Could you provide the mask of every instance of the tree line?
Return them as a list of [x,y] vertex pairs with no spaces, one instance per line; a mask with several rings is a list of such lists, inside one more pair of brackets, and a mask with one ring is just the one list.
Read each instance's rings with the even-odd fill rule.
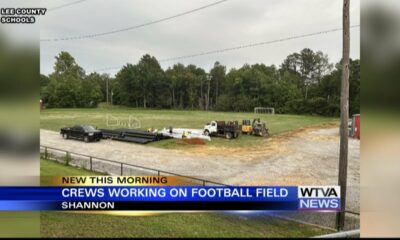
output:
[[[68,52],[62,52],[56,57],[54,72],[47,76],[41,75],[41,96],[47,107],[95,107],[101,102],[112,101],[112,104],[143,108],[231,111],[238,112],[253,111],[254,107],[274,107],[276,113],[315,114],[329,116],[339,116],[341,68],[340,62],[335,65],[329,62],[328,56],[320,51],[315,52],[307,48],[298,53],[294,53],[286,57],[280,66],[260,64],[249,65],[245,64],[241,67],[228,70],[223,64],[217,61],[209,72],[192,64],[186,66],[180,63],[175,64],[164,71],[155,56],[144,55],[137,64],[126,64],[113,78],[106,74],[92,73],[87,75]],[[360,113],[360,60],[350,60],[350,92],[349,97],[350,113]]]

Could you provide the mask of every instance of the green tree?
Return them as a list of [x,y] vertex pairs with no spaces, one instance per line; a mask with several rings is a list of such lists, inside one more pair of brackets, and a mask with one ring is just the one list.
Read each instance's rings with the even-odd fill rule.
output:
[[81,93],[80,92],[81,96],[80,98],[81,102],[80,105],[84,107],[97,107],[98,103],[102,101],[103,99],[103,94],[101,90],[101,87],[99,82],[101,81],[101,76],[97,73],[92,73],[82,80]]
[[127,64],[119,71],[116,75],[115,83],[113,84],[114,100],[117,104],[121,104],[122,105],[139,107],[141,99],[141,87],[138,76],[139,73],[137,65]]
[[54,69],[54,72],[49,77],[49,82],[46,88],[46,93],[47,105],[50,107],[62,107],[66,108],[71,107],[95,107],[102,98],[101,89],[97,82],[96,78],[99,74],[92,74],[87,78],[86,78],[84,69],[78,65],[73,57],[67,52],[61,52],[56,58]]
[[47,86],[48,86],[50,81],[49,77],[42,74],[40,76],[40,98],[46,102],[47,102],[48,95],[47,92]]
[[[304,49],[300,52],[289,55],[283,62],[279,69],[273,65],[257,64],[252,65],[246,64],[239,68],[232,68],[227,72],[225,67],[216,61],[208,75],[205,70],[192,64],[186,66],[178,63],[169,68],[164,72],[156,58],[147,54],[143,56],[137,64],[127,64],[112,78],[106,74],[92,73],[86,76],[84,71],[68,52],[62,52],[57,56],[53,73],[48,77],[42,75],[40,80],[41,90],[41,96],[50,107],[95,107],[101,101],[105,101],[107,92],[106,82],[110,93],[112,89],[114,103],[127,106],[151,108],[210,109],[221,111],[253,111],[254,107],[274,107],[277,113],[315,114],[331,116],[338,116],[339,112],[341,68],[341,63],[337,64],[335,70],[329,62],[328,56],[319,51],[315,52],[310,49]],[[350,60],[350,93],[349,97],[351,114],[360,112],[360,60]],[[209,92],[211,101],[207,101]]]
[[163,101],[165,97],[166,93],[160,90],[167,88],[167,82],[165,81],[165,77],[164,72],[156,58],[151,56],[147,54],[143,56],[137,65],[138,71],[138,79],[140,84],[141,92],[142,103],[144,108],[151,107],[159,107],[164,105]]
[[226,67],[222,65],[217,61],[218,62],[215,62],[213,67],[210,71],[211,79],[211,84],[212,84],[214,88],[213,95],[213,99],[215,100],[214,104],[216,105],[218,100],[219,94],[224,91],[224,86],[226,71]]
[[50,82],[47,89],[48,97],[48,105],[51,107],[81,107],[80,96],[81,98],[81,82],[85,74],[83,69],[76,63],[74,58],[67,52],[62,52],[57,56],[54,68],[54,72],[49,76]]
[[307,99],[310,94],[309,89],[313,85],[319,84],[323,77],[327,74],[329,74],[333,66],[329,62],[328,56],[320,51],[315,52],[310,49],[306,48],[299,53],[295,53],[288,56],[281,65],[281,69],[286,70],[299,75],[300,77],[297,85],[303,92],[304,98]]
[[169,90],[170,90],[170,104],[172,108],[176,108],[178,107],[183,108],[184,106],[183,105],[185,96],[186,84],[187,83],[185,78],[186,72],[185,66],[182,64],[178,63],[178,64],[173,65],[173,67],[168,69],[166,72],[166,76]]

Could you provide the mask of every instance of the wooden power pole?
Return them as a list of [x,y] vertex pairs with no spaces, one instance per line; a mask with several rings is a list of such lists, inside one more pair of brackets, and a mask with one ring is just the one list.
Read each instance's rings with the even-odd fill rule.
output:
[[207,111],[208,111],[210,104],[210,88],[211,76],[209,75],[207,75],[207,80],[208,84],[207,95],[206,110]]
[[344,229],[345,219],[346,200],[347,184],[348,151],[348,128],[349,110],[348,108],[349,104],[348,100],[349,90],[349,69],[350,35],[350,15],[349,10],[350,6],[350,0],[343,0],[343,47],[342,70],[341,92],[340,105],[341,114],[340,133],[340,145],[339,168],[339,176],[338,183],[341,188],[341,211],[337,215],[337,228],[339,231]]
[[106,101],[107,105],[106,103],[107,107],[109,104],[109,85],[107,84],[109,84],[108,80],[109,80],[107,76],[106,81]]

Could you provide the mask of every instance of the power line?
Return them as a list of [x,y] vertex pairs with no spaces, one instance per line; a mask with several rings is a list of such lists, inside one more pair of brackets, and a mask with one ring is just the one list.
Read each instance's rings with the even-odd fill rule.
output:
[[[244,45],[228,48],[209,51],[201,53],[199,53],[177,57],[170,58],[164,59],[159,60],[159,62],[164,62],[177,60],[196,57],[206,55],[221,53],[229,51],[237,50],[245,48],[249,48],[264,45],[272,44],[274,43],[287,41],[297,39],[309,37],[319,35],[335,32],[342,31],[342,28],[335,28],[337,29],[332,29],[318,32],[300,35],[274,40],[256,43],[255,43]],[[359,25],[355,25],[350,28],[353,28],[361,26]]]
[[[326,34],[336,32],[342,31],[342,28],[336,28],[334,29],[326,30],[312,33],[293,36],[279,39],[261,42],[248,44],[244,45],[221,49],[209,51],[193,54],[180,56],[178,57],[167,58],[159,60],[159,62],[166,62],[184,59],[197,57],[201,56],[214,54],[237,50],[242,49],[256,47],[258,46],[267,45],[275,43],[288,41],[297,39],[309,37]],[[108,67],[106,68],[96,69],[92,71],[104,71],[118,69],[121,67]],[[360,25],[354,25],[349,28],[355,28],[360,27]]]
[[55,7],[47,9],[47,13],[48,12],[60,9],[73,5],[81,3],[86,1],[88,0],[80,0],[78,1],[74,1],[76,2],[69,3]]
[[128,27],[109,31],[105,32],[91,34],[78,36],[66,37],[50,39],[42,39],[39,41],[44,42],[57,41],[78,40],[90,38],[94,38],[107,35],[128,31],[144,27],[158,23],[180,17],[209,8],[214,6],[225,2],[229,0],[221,0],[210,4],[197,8],[164,18],[159,19],[145,23],[138,25]]

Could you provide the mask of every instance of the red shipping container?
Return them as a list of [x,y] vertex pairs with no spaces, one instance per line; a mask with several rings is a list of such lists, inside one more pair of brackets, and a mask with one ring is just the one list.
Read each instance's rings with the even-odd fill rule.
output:
[[355,114],[357,115],[353,115],[354,127],[354,129],[353,138],[360,139],[360,114]]

